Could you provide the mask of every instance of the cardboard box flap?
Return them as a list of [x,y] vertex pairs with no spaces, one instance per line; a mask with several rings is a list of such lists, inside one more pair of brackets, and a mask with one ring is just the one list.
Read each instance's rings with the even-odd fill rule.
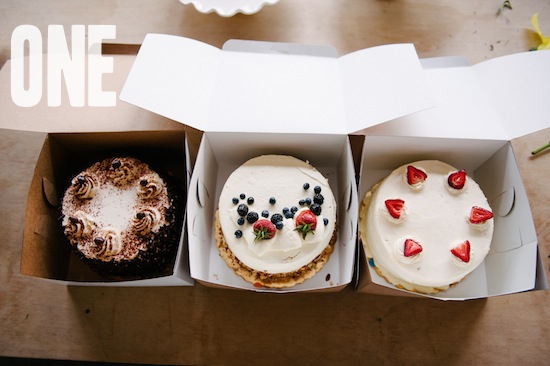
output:
[[430,88],[431,96],[435,102],[435,107],[369,128],[369,134],[448,138],[498,139],[507,140],[507,135],[492,107],[476,75],[464,59],[457,57],[439,57],[421,60],[425,79]]
[[550,127],[550,122],[548,114],[548,97],[550,93],[550,51],[546,50],[520,53],[493,59],[476,64],[472,68],[479,79],[487,96],[510,140]]
[[360,50],[343,56],[339,59],[343,90],[348,133],[355,132],[381,123],[429,109],[435,105],[432,97],[429,92],[420,61],[412,44],[395,44],[386,46],[381,46]]
[[465,138],[510,140],[546,128],[550,126],[547,115],[547,97],[550,93],[550,75],[547,71],[550,64],[550,51],[540,51],[516,54],[497,58],[471,66],[461,57],[440,57],[421,60],[425,79],[430,88],[431,97],[435,103],[435,107],[369,128],[369,134],[416,136],[448,138]]
[[194,40],[173,36],[154,34],[148,34],[140,49],[120,94],[120,99],[145,109],[202,130],[206,124],[209,106],[213,91],[219,62],[219,49]]
[[355,52],[339,58],[317,53],[307,55],[298,47],[260,47],[260,52],[223,50],[186,38],[154,34],[148,34],[145,39],[121,94],[120,99],[199,129],[209,131],[287,132],[310,133],[332,133],[345,134],[431,107],[423,80],[422,69],[413,45],[403,44],[376,47]]

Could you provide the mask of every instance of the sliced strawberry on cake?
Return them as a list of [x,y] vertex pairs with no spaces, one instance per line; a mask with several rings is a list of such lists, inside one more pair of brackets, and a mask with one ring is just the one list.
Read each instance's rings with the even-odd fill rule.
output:
[[416,241],[412,239],[406,239],[404,243],[404,253],[403,253],[405,257],[410,257],[419,254],[423,249],[421,245]]
[[450,174],[447,181],[450,187],[459,190],[463,188],[466,182],[466,175],[467,177],[466,170],[462,169],[460,170]]
[[385,201],[385,205],[389,213],[393,218],[398,219],[400,218],[404,210],[405,203],[404,200],[400,199],[389,199]]
[[406,171],[407,183],[411,186],[418,186],[422,185],[427,178],[427,176],[426,172],[414,166],[410,165],[408,165]]
[[490,211],[481,207],[475,206],[471,209],[469,220],[471,224],[481,224],[492,218],[493,218],[493,213]]
[[470,260],[470,244],[468,240],[466,240],[451,249],[451,253],[456,257],[467,264]]

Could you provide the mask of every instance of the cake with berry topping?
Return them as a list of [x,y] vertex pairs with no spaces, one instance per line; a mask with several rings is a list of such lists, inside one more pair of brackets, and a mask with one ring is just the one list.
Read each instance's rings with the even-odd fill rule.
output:
[[161,275],[172,265],[177,250],[182,225],[183,197],[176,184],[167,177],[163,178],[147,164],[137,159],[128,157],[118,157],[104,160],[96,163],[74,176],[64,194],[62,204],[62,227],[65,235],[77,255],[93,269],[103,275],[114,278],[135,277],[143,278]]
[[458,283],[482,263],[490,248],[493,232],[493,215],[487,199],[478,184],[462,169],[457,169],[445,163],[434,160],[423,160],[401,166],[372,188],[366,195],[360,208],[359,225],[360,236],[369,264],[375,268],[378,274],[397,287],[416,292],[431,294],[446,290]]
[[229,177],[223,187],[219,200],[215,223],[215,236],[220,255],[235,273],[258,287],[281,288],[290,287],[301,283],[315,275],[330,258],[336,239],[336,203],[328,181],[318,170],[308,163],[291,156],[281,155],[264,155],[249,160],[234,171]]

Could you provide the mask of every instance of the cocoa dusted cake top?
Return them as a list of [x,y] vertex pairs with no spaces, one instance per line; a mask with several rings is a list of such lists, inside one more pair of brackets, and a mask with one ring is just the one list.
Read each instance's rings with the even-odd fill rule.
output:
[[164,180],[146,164],[137,159],[128,157],[116,157],[97,162],[74,177],[64,195],[62,205],[62,225],[66,236],[74,247],[86,258],[106,262],[135,259],[142,252],[150,250],[151,238],[163,228],[171,224],[167,212],[171,205],[171,200]]

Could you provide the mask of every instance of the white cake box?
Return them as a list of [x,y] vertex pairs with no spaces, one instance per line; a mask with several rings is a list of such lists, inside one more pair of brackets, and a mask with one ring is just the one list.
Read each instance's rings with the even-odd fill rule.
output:
[[[358,193],[361,200],[371,187],[401,165],[421,159],[437,159],[466,170],[481,186],[493,210],[495,227],[491,249],[484,262],[461,282],[447,291],[428,296],[444,300],[461,300],[487,297],[549,288],[538,248],[537,237],[526,193],[511,145],[510,140],[549,127],[547,101],[550,94],[550,51],[511,55],[470,66],[462,58],[443,58],[422,60],[426,78],[431,88],[436,107],[368,129],[363,150]],[[420,296],[388,284],[365,260],[363,255],[357,291],[368,293]]]
[[[338,57],[331,48],[254,42],[229,42],[223,50],[186,38],[153,34],[146,37],[119,98],[204,132],[191,179],[187,209],[191,276],[205,285],[271,292],[330,291],[340,290],[352,282],[355,261],[358,200],[355,173],[348,134],[376,124],[419,111],[432,106],[423,91],[422,69],[413,46],[405,44],[373,48]],[[332,257],[319,274],[300,285],[284,290],[256,288],[233,273],[218,254],[213,233],[213,220],[221,187],[231,172],[249,158],[268,153],[293,155],[310,162],[328,177],[338,205],[338,239]]]

